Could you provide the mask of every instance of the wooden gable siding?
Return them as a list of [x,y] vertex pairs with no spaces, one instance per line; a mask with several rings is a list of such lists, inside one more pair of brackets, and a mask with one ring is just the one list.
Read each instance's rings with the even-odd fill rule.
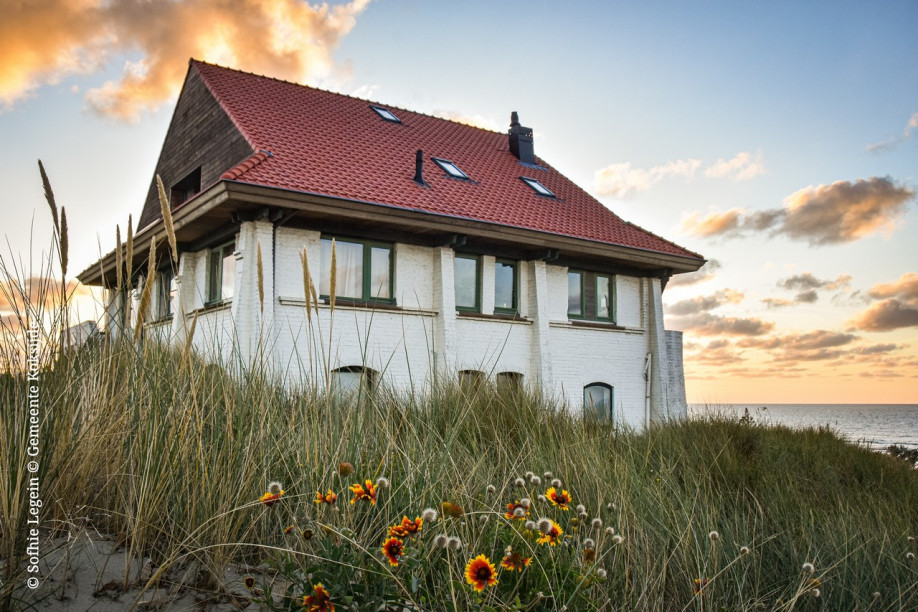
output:
[[[141,229],[161,219],[160,207],[155,176],[160,174],[168,194],[170,188],[197,168],[201,168],[201,189],[214,184],[225,171],[250,156],[254,151],[210,92],[195,69],[190,69],[175,109],[137,227]],[[173,208],[179,203],[173,202]]]

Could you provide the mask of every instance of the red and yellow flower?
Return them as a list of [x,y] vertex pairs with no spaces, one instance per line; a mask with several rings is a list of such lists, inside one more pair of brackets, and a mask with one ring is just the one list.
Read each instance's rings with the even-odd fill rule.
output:
[[336,504],[338,497],[336,493],[330,489],[323,495],[320,491],[316,491],[316,497],[314,501],[318,504],[325,504],[332,505]]
[[709,579],[705,578],[695,578],[694,581],[694,594],[697,595],[703,591],[710,581]]
[[563,529],[554,520],[548,519],[550,525],[548,529],[539,536],[537,543],[542,544],[548,544],[551,546],[555,546],[563,533]]
[[466,581],[472,586],[475,591],[483,591],[486,587],[498,584],[496,568],[484,554],[481,554],[470,560],[466,566],[465,571]]
[[376,504],[377,487],[370,479],[366,479],[364,485],[357,483],[350,486],[349,488],[354,495],[350,502],[352,505],[358,500],[368,500],[372,505]]
[[501,561],[501,567],[510,571],[516,570],[522,572],[524,568],[529,566],[532,561],[532,557],[524,557],[521,553],[515,552],[508,552]]
[[388,535],[394,537],[403,538],[417,533],[422,529],[423,523],[423,518],[419,517],[413,520],[410,519],[406,516],[404,516],[400,524],[393,525],[388,528]]
[[[505,513],[505,518],[509,520],[516,519],[521,520],[525,520],[529,515],[529,507],[522,504],[517,499],[515,502],[507,504],[507,510]],[[518,508],[522,508],[524,512],[521,516],[517,516],[515,512]]]
[[270,506],[278,502],[283,495],[285,490],[281,490],[275,494],[269,491],[265,493],[258,499],[261,503],[267,506]]
[[448,501],[444,501],[441,505],[441,510],[443,515],[448,516],[452,518],[460,518],[464,513],[463,508],[459,505]]
[[572,501],[572,498],[567,490],[558,490],[554,487],[550,487],[545,494],[546,499],[554,505],[565,511],[569,510],[569,505]]
[[386,556],[391,566],[399,566],[399,556],[404,555],[404,543],[401,539],[394,537],[390,537],[385,540],[381,548],[382,553]]
[[330,595],[321,582],[313,586],[313,594],[303,596],[301,607],[306,609],[310,612],[334,612],[335,608],[334,604],[330,600]]

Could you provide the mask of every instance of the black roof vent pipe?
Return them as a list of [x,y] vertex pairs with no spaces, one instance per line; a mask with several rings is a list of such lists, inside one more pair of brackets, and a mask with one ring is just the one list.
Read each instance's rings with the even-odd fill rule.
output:
[[510,150],[522,163],[535,164],[533,137],[533,132],[531,128],[521,126],[519,122],[517,111],[511,112],[511,123],[509,131],[509,146]]
[[428,186],[423,179],[423,152],[419,149],[416,153],[416,164],[415,162],[416,169],[413,181],[422,186]]

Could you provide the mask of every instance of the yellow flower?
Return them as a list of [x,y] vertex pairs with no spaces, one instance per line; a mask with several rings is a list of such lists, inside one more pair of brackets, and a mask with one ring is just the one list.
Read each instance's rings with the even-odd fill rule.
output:
[[555,487],[551,487],[546,491],[545,496],[549,502],[565,511],[569,510],[569,505],[572,501],[572,498],[567,490],[562,490],[558,491]]
[[469,561],[465,569],[465,573],[466,581],[472,586],[475,591],[481,592],[488,586],[495,586],[498,582],[496,575],[496,568],[484,554],[481,554]]
[[276,503],[281,497],[284,493],[284,490],[279,490],[276,494],[269,491],[265,493],[258,499],[261,503],[267,506],[270,506]]
[[350,503],[353,505],[356,501],[362,499],[370,501],[372,505],[376,504],[377,487],[370,479],[366,479],[363,486],[359,483],[351,485],[349,488],[354,495]]

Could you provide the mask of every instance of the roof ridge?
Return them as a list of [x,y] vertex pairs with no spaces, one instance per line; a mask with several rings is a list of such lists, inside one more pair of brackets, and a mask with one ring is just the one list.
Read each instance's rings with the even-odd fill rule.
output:
[[491,130],[483,127],[462,122],[396,105],[389,104],[376,100],[365,98],[304,83],[297,82],[225,66],[218,64],[190,58],[189,64],[199,64],[233,72],[286,84],[302,87],[329,94],[369,103],[373,105],[378,105],[387,109],[393,109],[442,121],[484,131],[491,134],[506,135],[506,132]]
[[266,160],[274,155],[265,150],[259,150],[235,166],[224,172],[220,178],[230,180],[235,180],[241,177],[246,173]]

